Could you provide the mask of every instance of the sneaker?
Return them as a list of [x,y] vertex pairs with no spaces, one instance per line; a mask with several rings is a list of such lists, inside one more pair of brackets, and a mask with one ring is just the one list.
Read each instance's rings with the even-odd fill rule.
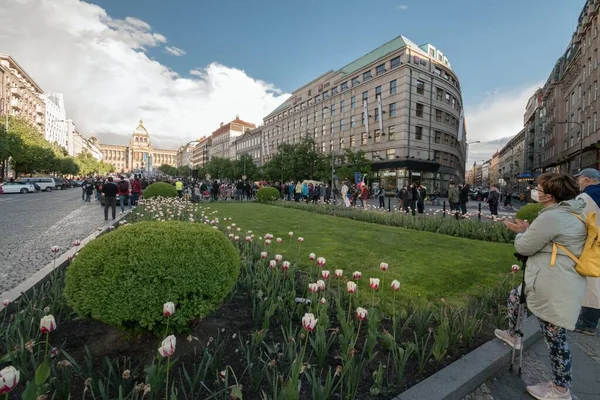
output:
[[527,386],[526,389],[529,394],[535,398],[539,400],[571,400],[572,398],[569,390],[568,389],[564,392],[559,391],[552,382],[545,382],[535,385]]
[[576,327],[574,331],[577,332],[590,336],[596,336],[597,334],[597,330],[592,328],[586,327]]
[[502,330],[496,329],[494,332],[497,338],[498,338],[506,343],[511,347],[515,348],[516,350],[520,350],[521,347],[520,338],[511,335],[508,331],[509,330]]

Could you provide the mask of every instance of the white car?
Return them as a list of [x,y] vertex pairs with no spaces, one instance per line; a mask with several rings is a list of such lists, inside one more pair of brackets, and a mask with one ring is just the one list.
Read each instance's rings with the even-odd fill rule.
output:
[[9,193],[19,193],[23,194],[30,193],[35,193],[36,190],[33,184],[26,182],[22,182],[17,181],[13,182],[7,182],[0,185],[0,189],[1,187],[0,193],[8,194]]

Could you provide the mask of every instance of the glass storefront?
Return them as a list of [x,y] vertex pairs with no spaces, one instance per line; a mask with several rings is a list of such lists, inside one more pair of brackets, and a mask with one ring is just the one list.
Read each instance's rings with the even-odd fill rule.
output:
[[377,189],[382,186],[389,192],[395,192],[400,188],[407,186],[413,183],[420,183],[426,187],[428,193],[438,191],[443,194],[447,192],[449,186],[449,182],[453,181],[457,183],[461,181],[455,174],[434,172],[412,171],[404,169],[394,170],[396,169],[384,169],[374,173],[373,181],[371,187]]

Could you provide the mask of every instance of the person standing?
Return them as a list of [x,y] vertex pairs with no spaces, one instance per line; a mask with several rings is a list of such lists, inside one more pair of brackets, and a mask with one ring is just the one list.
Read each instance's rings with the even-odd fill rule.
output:
[[363,183],[360,190],[360,196],[362,204],[362,208],[366,209],[368,206],[368,200],[370,196],[368,187]]
[[493,186],[490,190],[488,197],[488,205],[492,216],[498,216],[498,215],[499,193],[497,187]]
[[86,189],[88,184],[87,180],[84,180],[82,183],[81,187],[82,189],[82,200],[86,201]]
[[[130,194],[129,185],[128,181],[123,178],[125,177],[121,177],[120,180],[117,185],[118,189],[119,200],[121,212],[121,215],[124,211],[124,208],[125,200],[129,198]],[[130,208],[132,207],[131,202],[130,200],[129,203]]]
[[379,202],[379,208],[385,208],[385,197],[386,193],[384,187],[382,186],[380,186],[377,194]]
[[[575,331],[589,335],[594,337],[597,333],[597,329],[600,316],[600,278],[587,277],[587,283],[586,290],[578,322]],[[582,192],[577,198],[583,200],[586,204],[583,212],[586,216],[590,213],[595,213],[596,217],[596,226],[600,226],[600,171],[590,168],[583,170],[575,176]]]
[[176,183],[175,184],[175,188],[178,194],[178,197],[181,199],[183,196],[183,182],[180,180],[182,179],[177,179]]
[[86,202],[91,202],[91,197],[93,196],[94,192],[94,184],[93,186],[92,182],[86,182],[85,185],[85,192],[84,192],[86,196],[85,199]]
[[[553,173],[544,173],[538,179],[537,190],[532,190],[531,194],[532,200],[540,203],[543,207],[538,216],[530,225],[525,221],[518,219],[513,223],[509,221],[504,222],[507,228],[517,234],[514,243],[515,250],[521,255],[528,257],[524,277],[527,309],[536,316],[549,351],[553,381],[525,387],[528,392],[537,399],[571,399],[570,388],[572,384],[572,363],[566,332],[575,328],[586,287],[586,278],[578,274],[575,268],[575,262],[563,252],[559,251],[556,258],[552,257],[554,243],[560,243],[577,257],[581,256],[587,236],[586,225],[577,217],[583,217],[584,201],[575,199],[579,191],[578,185],[574,178],[565,174]],[[519,350],[522,344],[516,332],[521,287],[511,290],[507,303],[509,329],[504,331],[497,329],[495,335],[510,346]]]
[[141,182],[139,178],[140,177],[136,175],[132,183],[131,184],[131,191],[132,195],[130,201],[132,201],[133,205],[137,205],[138,201],[141,196],[142,192],[142,187]]
[[427,195],[426,190],[424,186],[420,184],[418,188],[419,197],[417,203],[418,212],[419,214],[423,214],[424,210],[424,202]]
[[303,188],[301,183],[302,182],[298,181],[295,186],[295,202],[300,202],[300,200],[302,196],[302,192]]
[[418,200],[419,202],[419,192],[416,185],[412,183],[409,190],[411,191],[412,198],[410,201],[410,207],[413,213],[416,211]]
[[319,195],[321,204],[324,204],[327,193],[327,188],[325,184],[321,184],[319,188]]
[[455,185],[453,181],[450,181],[450,183],[448,193],[448,199],[450,207],[450,211],[452,212],[453,211],[458,210],[459,196],[459,191],[457,187]]
[[114,220],[116,217],[116,198],[118,191],[117,185],[113,181],[113,177],[108,177],[108,181],[103,185],[101,190],[105,197],[104,202],[104,211],[105,221],[109,220],[108,219],[108,211],[110,207],[112,210],[112,219]]
[[343,182],[341,189],[341,193],[344,203],[345,207],[350,207],[350,203],[348,195],[348,190],[349,190],[347,185],[346,182]]
[[469,190],[470,187],[469,184],[466,184],[460,189],[459,196],[460,207],[462,215],[465,215],[467,212],[467,208],[466,203],[468,202]]

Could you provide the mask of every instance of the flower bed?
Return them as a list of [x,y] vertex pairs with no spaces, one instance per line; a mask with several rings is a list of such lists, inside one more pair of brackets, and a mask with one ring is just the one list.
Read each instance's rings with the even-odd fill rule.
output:
[[[234,290],[213,314],[191,324],[185,334],[172,337],[168,322],[177,316],[178,305],[165,296],[155,314],[163,316],[165,329],[158,338],[150,333],[122,331],[96,321],[77,318],[64,299],[64,271],[59,271],[28,298],[19,298],[16,311],[3,317],[1,326],[0,367],[17,368],[20,382],[10,393],[11,398],[35,399],[41,393],[60,399],[72,398],[183,399],[259,399],[390,398],[443,367],[490,338],[493,328],[504,326],[504,302],[509,282],[501,282],[463,308],[451,306],[442,299],[435,304],[424,305],[420,302],[396,302],[396,296],[403,290],[401,282],[385,280],[385,274],[397,266],[379,263],[384,279],[362,276],[359,272],[337,270],[329,272],[325,255],[311,255],[305,269],[265,248],[263,240],[277,243],[278,239],[266,233],[257,236],[210,209],[173,200],[149,200],[137,209],[128,220],[133,223],[150,218],[159,221],[177,220],[197,224],[205,224],[223,232],[240,253],[240,272]],[[308,252],[302,239],[291,232],[284,240],[298,247],[298,252]],[[380,304],[383,292],[392,297],[389,307]],[[48,325],[50,313],[54,318],[54,326]],[[369,292],[368,296],[358,297],[359,292]]]
[[[390,212],[373,207],[366,209],[338,206],[327,204],[310,204],[280,201],[269,203],[274,206],[296,209],[355,220],[359,221],[443,234],[452,236],[485,241],[504,243],[511,243],[514,239],[514,233],[505,228],[501,223],[505,218],[495,218],[488,223],[482,223],[477,220],[477,213],[469,213],[464,217],[455,218],[458,212],[448,212],[444,214],[443,210],[432,211],[414,216],[409,213],[397,211]],[[489,219],[482,216],[485,221]]]

